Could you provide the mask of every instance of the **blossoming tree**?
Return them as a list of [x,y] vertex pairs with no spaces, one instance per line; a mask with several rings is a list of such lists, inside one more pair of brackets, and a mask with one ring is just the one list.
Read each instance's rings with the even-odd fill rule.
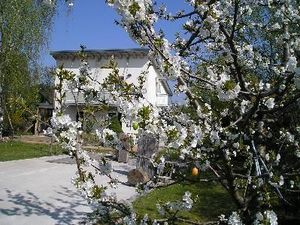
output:
[[[300,70],[300,13],[299,0],[186,0],[182,9],[173,14],[169,13],[166,6],[150,0],[107,0],[108,4],[116,9],[121,18],[119,23],[137,43],[150,49],[149,56],[153,65],[168,79],[177,79],[177,91],[186,93],[187,99],[184,111],[160,109],[146,101],[143,95],[144,76],[141,74],[139,85],[128,84],[120,77],[117,66],[113,61],[108,65],[111,69],[110,75],[103,84],[91,85],[94,81],[89,74],[88,66],[83,57],[81,73],[76,75],[62,69],[58,70],[60,97],[64,96],[64,84],[83,91],[87,102],[96,101],[104,105],[116,105],[122,115],[122,120],[132,125],[138,132],[132,135],[133,141],[137,141],[142,134],[149,133],[154,134],[164,146],[172,151],[177,157],[161,154],[149,159],[156,169],[156,177],[169,176],[175,180],[185,169],[192,166],[211,172],[232,197],[238,209],[226,220],[228,224],[277,224],[277,209],[284,206],[297,210],[299,203],[295,197],[299,192],[300,155],[299,142],[300,128],[299,124]],[[98,162],[90,158],[81,147],[80,142],[81,126],[80,122],[72,122],[68,117],[63,115],[63,98],[60,99],[61,109],[52,120],[53,130],[50,130],[63,144],[77,161],[78,175],[74,181],[90,201],[98,202],[98,211],[102,220],[106,219],[107,224],[140,224],[136,219],[131,208],[124,203],[118,202],[115,197],[105,194],[106,187],[98,186],[94,181],[95,174],[87,171],[82,162],[89,164],[99,173],[110,177],[111,168],[106,160]],[[163,31],[156,31],[156,24],[162,20],[182,24],[182,30],[178,32],[174,41],[167,40]],[[103,143],[114,145],[117,149],[122,146],[115,133],[104,126],[96,132]],[[190,209],[193,201],[187,192],[181,203],[160,207],[161,211],[167,208]],[[99,98],[104,91],[110,93],[110,97],[103,101]],[[146,216],[141,224],[151,224]],[[115,185],[120,181],[112,179],[110,184]],[[159,220],[150,222],[158,225]]]

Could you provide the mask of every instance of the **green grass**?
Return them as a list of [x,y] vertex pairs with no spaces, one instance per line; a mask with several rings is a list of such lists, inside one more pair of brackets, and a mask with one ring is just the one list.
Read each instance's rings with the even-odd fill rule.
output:
[[7,141],[9,142],[4,142],[0,143],[0,161],[6,161],[24,159],[34,158],[53,155],[63,154],[63,150],[58,146],[54,144],[51,148],[51,145],[41,144],[35,144],[25,143],[14,141]]
[[[156,206],[156,203],[165,203],[171,201],[181,200],[185,192],[188,191],[192,193],[192,198],[197,199],[193,206],[191,211],[180,212],[178,215],[182,218],[195,221],[199,223],[201,222],[217,220],[217,217],[221,214],[227,214],[234,210],[234,205],[230,197],[226,191],[221,186],[214,184],[203,183],[199,183],[193,184],[186,183],[184,184],[175,184],[170,186],[157,189],[144,196],[139,197],[133,204],[138,216],[143,217],[146,213],[151,219],[156,218],[157,219],[162,218],[158,213]],[[183,224],[182,222],[177,224]]]

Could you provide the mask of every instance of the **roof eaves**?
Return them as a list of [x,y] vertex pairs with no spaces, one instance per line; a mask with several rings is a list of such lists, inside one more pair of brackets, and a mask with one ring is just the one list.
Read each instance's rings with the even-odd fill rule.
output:
[[[84,51],[87,55],[92,54],[107,55],[120,54],[124,53],[125,54],[137,54],[141,53],[146,55],[149,51],[149,49],[143,48],[132,48],[130,49],[88,49]],[[63,55],[74,55],[79,53],[81,51],[77,50],[62,50],[60,51],[50,51],[50,55],[51,55],[55,58],[56,56]]]

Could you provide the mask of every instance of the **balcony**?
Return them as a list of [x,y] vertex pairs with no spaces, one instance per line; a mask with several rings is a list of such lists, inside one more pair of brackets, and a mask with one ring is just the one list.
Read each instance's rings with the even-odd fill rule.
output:
[[[83,93],[79,92],[80,93],[76,92],[67,91],[66,93],[65,100],[65,104],[70,105],[81,104],[85,104],[86,102],[86,100]],[[94,97],[87,98],[89,103],[95,104],[99,104],[107,99],[111,98],[108,92],[101,92],[103,93],[98,93],[97,96],[92,96]]]

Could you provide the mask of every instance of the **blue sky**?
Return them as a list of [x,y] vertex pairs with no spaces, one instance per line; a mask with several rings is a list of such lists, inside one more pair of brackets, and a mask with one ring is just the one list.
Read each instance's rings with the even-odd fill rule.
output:
[[58,9],[58,15],[55,17],[52,34],[49,41],[49,46],[42,55],[41,60],[44,65],[49,66],[54,65],[55,62],[49,54],[50,51],[59,50],[74,50],[79,49],[81,43],[91,49],[127,48],[139,47],[128,37],[126,32],[120,27],[115,24],[113,20],[117,18],[117,15],[112,8],[108,7],[104,2],[104,0],[76,0],[71,12],[68,12],[65,7],[60,6]]
[[[134,41],[130,39],[126,32],[121,27],[116,25],[114,22],[118,17],[116,12],[105,4],[105,0],[75,0],[71,11],[69,13],[64,5],[58,8],[58,14],[55,18],[53,26],[53,31],[49,41],[49,46],[43,53],[41,57],[41,63],[46,66],[54,66],[55,62],[50,55],[50,51],[63,50],[78,50],[81,44],[85,45],[89,49],[101,49],[124,48],[132,48],[139,47]],[[178,29],[178,24],[171,23],[166,26],[163,22],[161,25],[167,27],[168,36],[172,36]],[[172,11],[182,5],[184,1],[182,0],[177,1],[173,0],[165,0],[164,2],[172,3],[170,6]]]

